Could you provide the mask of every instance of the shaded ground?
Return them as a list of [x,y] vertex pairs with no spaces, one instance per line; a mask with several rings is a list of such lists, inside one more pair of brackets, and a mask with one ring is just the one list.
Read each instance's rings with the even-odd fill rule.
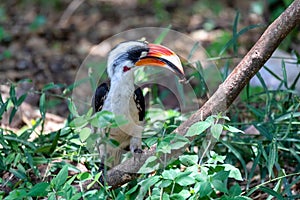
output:
[[[238,2],[233,3],[230,1],[216,2],[212,5],[209,1],[186,1],[182,2],[170,1],[163,3],[156,1],[151,2],[143,1],[91,1],[76,0],[70,1],[52,1],[34,0],[22,1],[15,0],[0,3],[0,84],[6,84],[10,82],[15,82],[25,79],[31,79],[31,83],[23,83],[16,93],[19,95],[28,90],[36,91],[42,89],[47,83],[63,84],[62,88],[51,89],[51,93],[59,95],[62,93],[64,86],[72,84],[75,78],[77,71],[92,47],[100,43],[111,36],[130,29],[142,27],[167,27],[171,24],[173,29],[189,35],[196,41],[200,41],[204,47],[208,47],[208,52],[214,54],[214,47],[221,48],[219,42],[223,43],[228,41],[237,9],[241,12],[241,19],[238,26],[242,28],[251,24],[264,23],[265,19],[252,11],[251,4]],[[48,111],[66,118],[69,113],[65,101],[59,98],[47,97]],[[257,29],[246,34],[240,38],[242,45],[238,50],[241,55],[246,53],[259,36],[262,29]],[[39,94],[32,93],[24,100],[30,105],[38,107]],[[20,129],[25,122],[24,117],[20,117],[15,123],[10,125]],[[4,93],[6,89],[2,88],[0,93]],[[221,62],[218,67],[223,67]],[[233,62],[238,62],[238,59]]]
[[[208,2],[188,1],[181,2],[171,1],[167,3],[139,1],[82,1],[78,0],[68,1],[48,1],[36,0],[34,1],[8,1],[0,4],[0,82],[4,83],[8,81],[18,81],[25,78],[31,79],[35,88],[40,89],[45,84],[51,82],[69,85],[73,82],[77,70],[93,45],[96,45],[110,36],[132,28],[152,26],[159,27],[166,27],[171,23],[173,29],[189,34],[194,38],[207,46],[220,35],[220,31],[230,30],[235,16],[235,9],[238,8],[243,14],[240,26],[263,22],[262,18],[250,12],[250,5],[236,4],[222,2],[212,5]],[[259,31],[242,41],[245,48],[240,49],[241,53],[245,53],[247,48],[259,37]],[[33,105],[37,105],[37,98],[26,99]],[[62,116],[65,112],[65,108],[61,112],[53,110]]]

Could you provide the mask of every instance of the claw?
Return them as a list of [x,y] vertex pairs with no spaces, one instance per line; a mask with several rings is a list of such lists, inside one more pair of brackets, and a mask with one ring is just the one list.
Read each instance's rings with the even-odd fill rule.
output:
[[134,152],[136,154],[142,154],[143,152],[143,150],[138,148],[139,149],[135,149]]

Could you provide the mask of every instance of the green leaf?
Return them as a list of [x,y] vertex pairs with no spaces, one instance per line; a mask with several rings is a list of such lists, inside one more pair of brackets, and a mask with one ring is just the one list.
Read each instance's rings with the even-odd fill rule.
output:
[[179,192],[180,193],[170,195],[170,199],[173,200],[184,200],[188,199],[191,195],[191,193],[186,189],[184,189]]
[[149,189],[151,187],[157,183],[160,179],[160,177],[158,176],[153,176],[148,178],[139,184],[141,185],[140,190],[140,191],[138,195],[137,199],[143,199],[144,196]]
[[44,119],[46,114],[46,104],[45,103],[46,99],[46,95],[47,94],[43,93],[40,98],[39,107],[42,118]]
[[229,195],[232,196],[237,196],[241,194],[242,192],[241,188],[238,184],[234,184],[229,190]]
[[227,148],[231,150],[234,155],[238,158],[242,165],[245,173],[245,177],[247,180],[247,170],[246,163],[239,151],[233,147],[230,143],[223,140],[220,141],[227,147]]
[[182,195],[178,194],[171,194],[170,197],[171,200],[184,200],[188,198],[184,198]]
[[61,84],[55,84],[52,82],[47,84],[43,87],[42,92],[48,91],[47,90],[59,88],[63,87],[63,85]]
[[240,170],[232,165],[228,164],[223,164],[222,166],[226,167],[224,169],[225,171],[229,171],[229,177],[239,181],[243,181],[243,180]]
[[21,179],[26,180],[28,178],[25,173],[24,173],[20,170],[12,169],[12,168],[8,171],[17,177]]
[[277,151],[277,146],[276,141],[274,138],[272,142],[269,146],[270,149],[268,159],[268,168],[269,176],[270,178],[273,172],[273,168],[276,162],[278,154]]
[[197,164],[199,159],[198,156],[199,155],[181,155],[183,156],[179,156],[179,159],[182,164],[186,166],[189,166]]
[[189,199],[187,198],[191,196],[191,193],[188,191],[190,190],[184,189],[182,190],[177,194],[179,195],[185,199]]
[[219,139],[219,138],[223,130],[223,126],[220,124],[214,124],[213,126],[212,124],[211,130],[210,128],[213,137],[217,139],[218,141]]
[[2,119],[3,113],[7,110],[7,106],[9,102],[9,101],[4,102],[6,103],[0,104],[0,121]]
[[166,154],[170,154],[171,152],[171,146],[169,142],[165,141],[162,141],[158,143],[157,148],[157,152],[165,153]]
[[193,173],[191,172],[193,171],[186,171],[178,173],[177,174],[177,175],[175,179],[176,179],[176,180],[181,178],[184,177],[188,176]]
[[54,152],[58,144],[58,141],[60,137],[61,129],[60,129],[56,132],[55,137],[52,142],[50,150],[48,153],[51,154]]
[[40,182],[42,183],[38,183],[32,187],[28,193],[28,196],[35,197],[43,197],[47,195],[49,186],[50,186],[50,184],[46,182]]
[[135,190],[136,192],[139,186],[137,183],[136,185],[126,192],[126,195],[129,195],[135,192]]
[[148,173],[152,172],[157,169],[158,169],[159,165],[159,163],[157,161],[157,157],[155,156],[150,156],[139,170],[138,173]]
[[176,177],[179,172],[180,174],[180,170],[178,169],[171,169],[167,170],[164,170],[162,173],[162,177],[165,179],[171,180],[175,180]]
[[179,149],[185,146],[188,142],[189,141],[177,141],[175,142],[170,144],[170,147],[172,150]]
[[228,125],[224,125],[224,129],[230,132],[235,133],[239,133],[237,132],[241,133],[244,133],[244,131],[238,129],[232,126]]
[[12,84],[11,84],[9,93],[10,97],[11,100],[15,107],[17,104],[17,99],[15,90],[15,86]]
[[91,133],[91,129],[88,127],[86,127],[82,129],[81,130],[79,134],[80,140],[83,142],[85,142],[88,137],[89,137]]
[[73,116],[78,117],[79,117],[79,114],[75,105],[73,101],[69,98],[67,100],[67,105],[69,110]]
[[165,180],[162,180],[159,186],[159,187],[164,188],[170,186],[173,181],[168,179],[163,179]]
[[208,182],[198,182],[198,184],[197,182],[195,186],[194,189],[195,187],[195,192],[198,193],[199,193],[200,198],[204,197],[210,194],[213,190],[210,183]]
[[114,114],[108,111],[102,111],[95,113],[93,117],[91,118],[90,122],[93,127],[101,128],[110,127],[111,125],[114,121]]
[[68,175],[68,165],[65,165],[60,171],[55,178],[52,179],[51,184],[53,184],[55,190],[58,191],[61,187],[66,182]]
[[25,94],[21,95],[19,99],[17,100],[16,105],[16,106],[20,106],[26,98],[27,97],[27,93],[23,93]]
[[85,172],[78,174],[77,177],[80,181],[88,180],[92,178],[91,174],[88,172]]
[[216,173],[212,178],[212,180],[218,180],[222,181],[226,180],[229,176],[229,173],[231,172],[225,171],[220,171]]
[[9,200],[24,199],[28,199],[24,197],[27,197],[26,189],[24,188],[22,189],[15,189],[11,191],[7,197],[5,197],[5,200]]
[[227,194],[228,192],[227,187],[225,183],[219,180],[214,180],[211,182],[214,187],[216,190]]
[[262,191],[268,193],[268,194],[273,196],[274,197],[279,200],[284,200],[283,196],[277,192],[269,188],[265,187],[261,186],[263,187],[258,188]]
[[171,29],[172,26],[170,24],[167,28],[161,29],[163,30],[156,39],[155,38],[154,44],[161,44]]
[[82,116],[78,117],[72,120],[69,124],[70,128],[71,127],[77,128],[86,126],[88,123],[87,118],[86,120],[85,116]]
[[195,179],[189,176],[182,176],[180,177],[175,179],[176,183],[182,186],[186,186],[191,185],[195,183]]
[[203,121],[199,121],[201,122],[197,122],[190,127],[185,136],[189,137],[202,134],[206,129],[210,127],[211,124],[209,122]]
[[10,125],[17,111],[17,108],[15,107],[13,107],[10,114],[9,119],[9,123]]

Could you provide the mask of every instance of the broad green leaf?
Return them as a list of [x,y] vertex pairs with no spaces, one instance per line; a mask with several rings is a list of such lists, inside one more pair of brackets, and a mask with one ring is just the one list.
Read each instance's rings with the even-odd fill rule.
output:
[[22,189],[15,189],[11,191],[7,197],[5,197],[5,200],[11,200],[28,199],[26,198],[27,196],[26,189],[24,188]]
[[92,178],[91,174],[88,172],[85,172],[78,174],[77,177],[80,181],[88,180]]
[[171,146],[170,143],[169,143],[165,141],[160,141],[162,142],[159,142],[157,146],[157,150],[155,151],[167,154],[170,154],[172,149],[171,150]]
[[162,188],[170,186],[173,181],[168,179],[163,179],[165,180],[162,180],[159,186],[160,187]]
[[188,191],[190,190],[184,189],[182,190],[177,194],[179,195],[185,199],[188,199],[191,195],[192,194]]
[[212,180],[218,180],[222,181],[226,180],[229,176],[229,173],[231,172],[225,171],[220,171],[216,173],[212,178]]
[[211,124],[205,121],[201,121],[199,122],[198,122],[192,125],[187,132],[185,136],[189,137],[202,134],[206,129],[210,127]]
[[185,172],[181,172],[177,173],[177,175],[175,179],[176,179],[176,180],[181,178],[184,177],[188,176],[193,173],[191,172],[193,171],[183,171]]
[[210,194],[213,190],[210,183],[208,182],[198,182],[197,184],[196,182],[194,189],[195,187],[195,192],[198,193],[199,193],[200,198],[204,197]]
[[172,150],[179,149],[185,146],[188,142],[189,141],[177,141],[175,142],[170,144],[170,147]]
[[54,179],[52,179],[51,184],[52,185],[53,185],[55,190],[59,190],[63,185],[66,181],[68,176],[68,165],[65,165],[60,171]]
[[232,196],[237,196],[241,194],[242,192],[241,188],[238,184],[234,184],[231,188],[230,186],[229,193],[229,195]]
[[13,169],[12,168],[8,171],[20,179],[26,180],[28,177],[27,178],[26,174],[19,170]]
[[230,143],[223,140],[220,141],[223,143],[229,150],[230,148],[230,152],[231,150],[233,154],[238,158],[242,165],[245,173],[245,177],[247,180],[247,170],[246,163],[239,151],[233,147]]
[[165,170],[162,172],[162,176],[164,179],[175,180],[176,177],[179,172],[180,174],[180,170],[178,169],[168,169],[170,170]]
[[225,125],[224,128],[226,130],[233,133],[239,133],[237,132],[243,133],[245,132],[234,127],[229,125]]
[[70,128],[71,127],[77,128],[86,126],[88,123],[87,119],[83,116],[79,116],[81,117],[74,118],[69,124]]
[[138,173],[148,173],[152,172],[157,169],[158,169],[159,165],[159,163],[157,161],[157,157],[155,156],[150,156],[139,170]]
[[217,179],[214,180],[211,182],[214,187],[216,190],[227,194],[228,192],[227,187],[225,183],[219,180],[215,180]]
[[198,155],[181,155],[183,156],[179,156],[179,159],[182,164],[186,166],[190,166],[198,163]]
[[213,137],[217,139],[218,141],[219,139],[219,138],[223,130],[223,126],[220,124],[214,124],[213,126],[212,124],[211,130],[210,128]]
[[141,187],[140,186],[140,191],[137,197],[137,199],[143,199],[144,196],[149,189],[151,187],[157,183],[160,179],[160,177],[158,176],[154,176],[150,177],[140,183]]
[[83,142],[85,142],[88,137],[89,137],[91,133],[91,129],[89,127],[85,127],[82,129],[81,130],[79,134],[80,140]]
[[28,193],[28,196],[35,197],[43,197],[47,195],[48,193],[48,189],[50,185],[49,183],[45,182],[40,182],[42,183],[38,183],[32,187]]
[[222,166],[226,167],[224,169],[225,171],[229,171],[229,177],[239,181],[243,181],[243,180],[240,170],[232,165],[228,164],[223,164]]
[[93,127],[101,128],[110,127],[111,125],[114,121],[114,114],[108,111],[102,111],[95,113],[93,117],[91,118],[90,122]]
[[137,183],[136,185],[126,192],[126,195],[129,195],[135,192],[135,190],[136,192],[139,186]]
[[195,179],[189,176],[182,176],[180,177],[175,179],[176,183],[182,186],[186,186],[191,185],[195,183]]
[[171,194],[170,197],[171,200],[184,200],[188,198],[184,198],[182,195],[178,194]]
[[75,105],[73,101],[69,98],[67,100],[67,105],[69,110],[74,117],[79,117],[79,114]]
[[170,195],[170,199],[173,200],[184,200],[188,199],[191,195],[191,193],[186,189],[181,190],[179,193],[178,193]]

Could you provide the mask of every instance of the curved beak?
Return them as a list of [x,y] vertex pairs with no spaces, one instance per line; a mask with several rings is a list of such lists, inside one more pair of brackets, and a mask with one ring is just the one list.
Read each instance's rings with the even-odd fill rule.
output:
[[166,68],[170,70],[176,74],[181,80],[186,80],[182,65],[180,60],[178,56],[171,50],[164,46],[156,44],[148,44],[149,50],[146,54],[141,56],[139,60],[135,63],[135,66],[154,66]]

